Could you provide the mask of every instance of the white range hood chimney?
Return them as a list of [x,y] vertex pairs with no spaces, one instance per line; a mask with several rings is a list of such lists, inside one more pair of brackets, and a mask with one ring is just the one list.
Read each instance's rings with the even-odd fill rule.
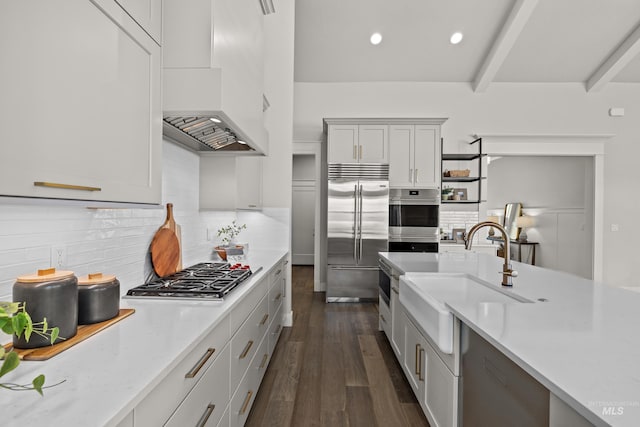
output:
[[165,136],[196,151],[252,151],[258,154],[266,154],[268,149],[268,138],[263,119],[263,14],[260,1],[216,0],[163,0],[163,132]]

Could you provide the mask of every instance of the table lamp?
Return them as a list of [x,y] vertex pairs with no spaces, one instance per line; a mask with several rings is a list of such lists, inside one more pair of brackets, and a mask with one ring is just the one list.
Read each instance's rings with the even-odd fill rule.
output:
[[535,225],[535,221],[534,217],[522,215],[516,219],[516,226],[521,229],[518,237],[518,241],[523,242],[527,242],[526,228],[529,228]]
[[[499,224],[499,217],[497,216],[488,216],[487,219],[487,221]],[[488,233],[489,236],[492,237],[495,235],[495,231],[494,231],[493,227],[490,227]]]

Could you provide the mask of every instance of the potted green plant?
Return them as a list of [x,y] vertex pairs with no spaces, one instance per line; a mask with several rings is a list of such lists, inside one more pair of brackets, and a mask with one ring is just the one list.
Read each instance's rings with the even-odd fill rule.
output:
[[[31,318],[27,312],[24,303],[8,302],[0,301],[0,328],[5,334],[20,336],[24,335],[26,340],[28,341],[32,333],[48,338],[52,345],[58,337],[59,331],[58,327],[50,327],[47,323],[46,318],[41,322],[33,323]],[[0,346],[0,358],[3,362],[0,366],[0,378],[17,368],[20,362],[18,354],[13,350],[7,352],[3,346]],[[42,389],[44,388],[45,376],[41,374],[32,380],[31,385],[25,385],[0,382],[0,388],[17,391],[22,390],[34,390],[42,395]]]
[[246,224],[237,224],[236,220],[233,220],[231,224],[220,228],[217,231],[217,236],[222,237],[221,241],[221,245],[216,246],[215,249],[222,260],[227,260],[227,248],[235,246],[235,238],[239,235],[242,230],[246,229]]

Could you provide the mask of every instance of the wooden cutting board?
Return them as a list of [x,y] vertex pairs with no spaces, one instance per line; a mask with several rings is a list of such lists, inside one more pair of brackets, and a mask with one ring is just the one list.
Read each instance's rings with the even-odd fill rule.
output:
[[182,270],[181,245],[181,227],[175,222],[173,214],[173,204],[167,203],[167,214],[165,222],[160,226],[153,238],[150,247],[152,265],[156,274],[161,277],[165,277],[178,271]]
[[[125,318],[134,313],[135,309],[120,309],[118,316],[102,322],[86,325],[78,325],[77,334],[70,338],[52,345],[31,349],[13,349],[17,354],[21,360],[26,360],[39,361],[46,360],[60,353],[78,343],[90,337]],[[10,351],[13,347],[12,343],[4,345],[6,351]]]

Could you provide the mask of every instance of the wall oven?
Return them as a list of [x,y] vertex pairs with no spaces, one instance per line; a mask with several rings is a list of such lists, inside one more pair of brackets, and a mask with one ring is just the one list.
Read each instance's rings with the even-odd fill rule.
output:
[[440,191],[436,188],[397,188],[389,190],[389,252],[438,252],[439,238],[439,223]]

